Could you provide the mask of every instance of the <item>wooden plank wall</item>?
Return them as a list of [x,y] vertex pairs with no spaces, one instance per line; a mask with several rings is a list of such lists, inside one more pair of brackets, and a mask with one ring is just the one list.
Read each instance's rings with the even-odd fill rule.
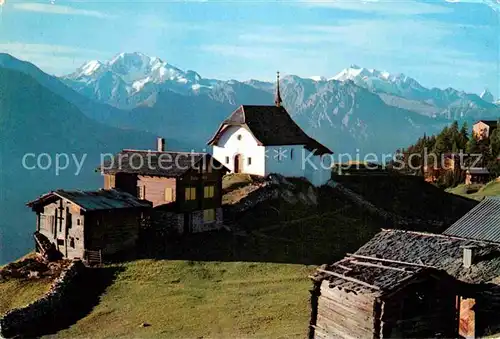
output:
[[[49,240],[55,244],[57,249],[66,257],[70,259],[77,258],[83,258],[84,248],[84,218],[81,214],[78,206],[65,199],[58,199],[56,202],[45,205],[43,211],[40,216],[40,232],[46,236]],[[53,216],[56,221],[56,228],[51,224],[49,216]]]
[[439,336],[448,337],[457,337],[458,325],[456,306],[456,293],[454,287],[437,280],[431,279],[408,285],[384,301],[382,313],[382,338],[395,338],[399,337],[410,338],[433,338]]
[[86,229],[87,233],[86,242],[87,240],[86,249],[91,250],[101,250],[103,255],[110,255],[128,249],[135,247],[139,234],[140,220],[141,212],[137,209],[116,209],[118,210],[99,211],[91,212],[86,215]]
[[[176,200],[176,179],[174,178],[155,177],[145,176],[138,176],[137,186],[145,188],[145,199],[152,202],[154,207],[171,202]],[[165,189],[172,189],[173,193],[172,195],[173,199],[169,201],[165,200]]]
[[318,306],[316,323],[315,328],[315,338],[374,338],[374,323],[373,313],[374,305],[374,296],[370,294],[358,294],[337,288],[338,287],[330,288],[328,280],[324,280],[321,285],[321,294],[318,299]]

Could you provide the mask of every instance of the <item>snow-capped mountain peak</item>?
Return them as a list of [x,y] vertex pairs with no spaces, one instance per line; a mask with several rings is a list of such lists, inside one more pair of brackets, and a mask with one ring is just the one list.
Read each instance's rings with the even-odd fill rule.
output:
[[[103,96],[112,103],[114,96],[120,96],[119,93],[126,93],[131,96],[142,91],[147,88],[145,92],[141,93],[141,98],[147,97],[157,92],[168,83],[168,88],[183,92],[195,90],[199,91],[201,87],[206,87],[201,76],[197,73],[193,71],[184,71],[164,61],[157,57],[151,57],[145,54],[138,52],[129,53],[125,52],[117,55],[107,61],[92,60],[84,64],[75,72],[64,77],[65,81],[73,83],[72,87],[90,87],[94,88],[93,92],[98,93],[111,93],[111,95],[107,94]],[[120,106],[133,106],[137,103],[128,101],[125,103],[120,103]]]
[[308,78],[312,80],[314,81],[317,82],[327,81],[327,78],[323,76],[312,76]]
[[80,74],[85,76],[89,76],[91,75],[99,69],[102,65],[98,60],[93,60],[88,62],[81,67],[80,68]]
[[329,80],[346,81],[352,81],[357,85],[368,89],[374,92],[382,92],[400,96],[406,96],[408,91],[422,92],[424,89],[416,80],[401,73],[392,74],[386,71],[382,71],[375,69],[364,68],[357,65],[351,65],[350,67],[343,70]]
[[397,74],[392,74],[386,71],[381,71],[374,69],[370,69],[358,66],[359,65],[351,65],[350,67],[343,70],[339,73],[330,79],[331,80],[343,81],[350,80],[356,82],[356,80],[366,80],[372,77],[387,81],[406,80],[410,78],[401,73]]
[[496,100],[495,99],[492,93],[487,89],[486,89],[481,93],[480,98],[487,102],[492,103]]

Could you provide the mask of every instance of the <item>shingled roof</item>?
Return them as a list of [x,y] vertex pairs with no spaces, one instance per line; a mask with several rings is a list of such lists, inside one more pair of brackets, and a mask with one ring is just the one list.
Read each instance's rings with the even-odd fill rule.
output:
[[500,243],[500,197],[487,197],[442,233],[447,235],[473,239]]
[[335,287],[357,293],[372,294],[375,296],[379,296],[390,293],[423,276],[433,276],[452,280],[453,278],[444,271],[434,267],[392,260],[385,261],[374,257],[367,257],[354,254],[349,254],[343,259],[331,265],[324,265],[316,271],[312,278],[317,281],[328,280],[330,288]]
[[208,153],[182,152],[163,152],[139,150],[123,150],[110,159],[106,159],[102,165],[96,169],[105,174],[127,173],[150,176],[173,177],[177,177],[182,175],[190,169],[205,165],[209,165],[213,168],[228,171],[225,167]]
[[72,191],[66,190],[58,190],[47,193],[32,201],[27,203],[28,207],[36,208],[38,206],[50,203],[58,198],[64,198],[81,207],[85,211],[106,210],[128,208],[147,208],[152,206],[149,202],[140,200],[128,193],[114,189],[108,190],[101,189],[96,191],[82,191],[76,190]]
[[313,152],[318,155],[327,154],[333,154],[331,150],[306,134],[292,119],[284,107],[269,106],[242,105],[235,110],[221,125],[213,137],[209,140],[208,145],[215,145],[225,130],[231,126],[240,126],[248,129],[262,146],[300,145],[304,145],[306,149]]
[[[450,275],[457,279],[467,283],[478,283],[489,282],[500,276],[500,244],[439,234],[424,233],[398,230],[383,230],[354,253],[355,255],[374,258],[373,261],[388,260],[397,261],[429,267],[446,271]],[[463,266],[463,247],[473,247],[475,262],[469,269]]]

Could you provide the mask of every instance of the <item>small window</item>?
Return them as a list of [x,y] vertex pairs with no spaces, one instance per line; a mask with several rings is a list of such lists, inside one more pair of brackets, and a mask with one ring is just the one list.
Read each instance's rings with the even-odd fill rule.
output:
[[64,240],[62,239],[57,239],[57,245],[60,246],[64,246]]
[[292,148],[290,151],[290,159],[293,160],[293,155],[294,151]]
[[238,141],[242,140],[242,135],[240,134],[238,135],[237,136],[237,140],[240,140]]
[[248,157],[247,162],[248,165],[251,165],[252,162],[252,158],[250,157]]
[[226,155],[225,160],[226,164],[229,164],[230,160],[231,159],[227,156]]
[[205,186],[204,189],[204,198],[213,198],[214,196],[215,186],[211,185],[212,186]]
[[207,209],[205,210],[204,211],[204,221],[205,223],[214,222],[215,220],[215,209]]
[[186,187],[185,190],[185,200],[188,201],[192,200],[196,200],[196,188],[194,187]]
[[137,186],[137,197],[142,200],[146,199],[145,198],[145,186]]
[[81,221],[78,217],[77,221],[77,225],[81,225]]
[[164,198],[166,202],[169,202],[174,201],[173,192],[173,188],[169,187],[167,187],[166,189],[165,187]]
[[70,243],[70,247],[73,248],[75,248],[75,239],[72,237],[69,238]]

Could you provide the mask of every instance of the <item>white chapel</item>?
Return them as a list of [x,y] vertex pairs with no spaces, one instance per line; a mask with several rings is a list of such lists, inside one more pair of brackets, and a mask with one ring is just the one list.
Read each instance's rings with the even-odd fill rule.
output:
[[324,159],[325,155],[334,154],[331,150],[306,134],[293,120],[283,106],[279,86],[279,72],[278,77],[275,101],[275,105],[269,106],[241,105],[222,123],[213,137],[209,140],[208,145],[213,146],[213,157],[235,173],[245,173],[266,176],[272,173],[276,173],[288,177],[304,177],[317,187],[327,183],[331,176],[330,161]]

